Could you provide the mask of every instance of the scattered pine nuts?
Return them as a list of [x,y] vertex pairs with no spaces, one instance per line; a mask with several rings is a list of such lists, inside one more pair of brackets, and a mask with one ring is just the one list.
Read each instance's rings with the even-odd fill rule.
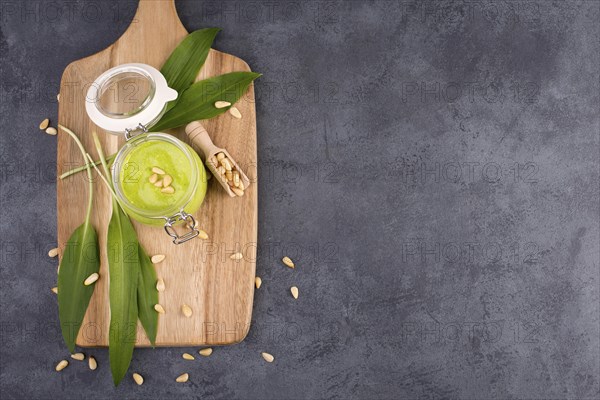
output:
[[290,268],[295,268],[295,264],[293,262],[289,257],[285,256],[282,260],[283,263]]
[[83,361],[85,359],[85,355],[82,353],[73,353],[75,354],[71,354],[71,358],[79,361]]
[[45,131],[47,134],[52,135],[57,135],[57,131],[56,128],[52,127],[48,127]]
[[48,256],[52,258],[53,258],[57,256],[58,254],[59,249],[58,248],[54,248],[50,250],[49,249]]
[[213,350],[212,348],[206,348],[199,350],[199,354],[206,357],[210,356],[212,354]]
[[149,178],[149,182],[153,184],[157,182],[158,178],[158,175],[154,173],[155,174],[152,174]]
[[163,178],[163,185],[165,188],[169,186],[170,186],[173,181],[173,178],[169,175],[165,175]]
[[85,279],[84,284],[86,286],[88,286],[92,284],[98,280],[99,279],[99,275],[98,273],[94,273],[89,276],[89,277]]
[[188,318],[190,318],[192,316],[193,312],[190,306],[183,304],[181,307],[182,313]]
[[165,171],[160,168],[155,166],[155,167],[152,168],[152,172],[157,174],[160,175],[165,175]]
[[242,116],[239,110],[234,106],[230,108],[229,111],[232,116],[238,119],[241,119],[242,117]]
[[157,281],[156,286],[156,290],[159,292],[163,292],[165,289],[165,284],[163,279],[161,278],[160,277]]
[[256,289],[259,289],[260,288],[262,284],[262,280],[259,276],[255,277],[255,285]]
[[189,377],[189,375],[188,373],[184,373],[176,378],[176,382],[180,383],[184,383],[188,381]]
[[165,314],[165,311],[161,304],[158,304],[154,305],[154,307],[155,311],[159,313],[160,314]]
[[158,181],[154,182],[154,186],[157,187],[162,187],[163,185],[163,181],[161,180],[156,180]]
[[231,103],[226,101],[216,101],[214,105],[215,107],[219,109],[227,107],[231,105]]
[[151,261],[153,264],[157,264],[161,262],[165,259],[165,255],[161,254],[158,254],[151,257]]
[[295,286],[294,286],[290,288],[290,289],[292,296],[296,299],[298,299],[299,291],[297,287]]
[[198,235],[199,238],[206,240],[209,238],[208,234],[203,230],[199,229],[198,232],[199,232]]
[[141,386],[144,382],[144,381],[143,377],[139,374],[137,373],[133,373],[133,378],[137,385]]
[[49,125],[49,119],[47,118],[40,123],[39,128],[41,130],[45,130]]
[[195,360],[195,357],[192,355],[188,353],[183,353],[182,356],[183,359],[188,360]]
[[56,98],[58,102],[59,100],[60,102],[60,94],[61,93],[57,94]]
[[243,258],[243,255],[240,253],[235,253],[230,255],[230,259],[235,260],[239,260]]
[[88,365],[91,371],[92,370],[96,370],[97,366],[97,364],[96,359],[92,356],[90,356],[88,360]]
[[66,360],[62,360],[56,365],[55,369],[57,372],[61,371],[69,365],[68,361]]
[[176,191],[175,190],[172,186],[168,186],[161,189],[162,194],[163,193],[172,194]]
[[54,287],[50,290],[56,294],[58,294],[58,287]]
[[274,356],[268,353],[264,352],[262,352],[262,356],[264,360],[270,363],[272,363],[274,360]]

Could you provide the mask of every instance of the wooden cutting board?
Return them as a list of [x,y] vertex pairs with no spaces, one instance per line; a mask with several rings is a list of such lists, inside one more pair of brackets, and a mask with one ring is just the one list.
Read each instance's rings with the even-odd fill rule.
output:
[[[230,198],[213,178],[208,183],[207,195],[201,208],[194,216],[202,229],[210,235],[208,240],[197,239],[176,246],[161,227],[150,227],[135,222],[139,240],[149,254],[165,254],[166,260],[154,266],[158,276],[164,279],[167,289],[158,296],[167,313],[160,315],[156,346],[226,345],[240,342],[247,335],[251,319],[257,246],[257,185],[256,181],[257,149],[253,85],[236,105],[243,115],[243,119],[235,119],[228,113],[203,122],[216,145],[228,149],[253,182],[242,198]],[[173,0],[141,0],[134,19],[126,31],[115,43],[99,53],[69,64],[63,73],[60,90],[59,123],[73,130],[81,139],[86,150],[97,158],[91,132],[97,130],[107,155],[116,153],[125,141],[122,137],[109,134],[94,125],[85,112],[85,99],[87,88],[101,73],[119,64],[137,62],[149,64],[159,69],[177,45],[188,34],[178,17]],[[77,340],[79,346],[107,346],[110,320],[108,268],[106,246],[107,227],[111,213],[111,202],[109,192],[94,172],[94,205],[92,222],[99,235],[101,251],[101,266],[99,279]],[[58,244],[62,252],[73,230],[84,221],[88,192],[85,172],[57,181]],[[197,79],[235,71],[250,71],[249,66],[241,59],[212,49]],[[77,147],[66,133],[58,132],[57,175],[83,164],[83,160]],[[136,346],[149,346],[149,341],[139,323]],[[193,309],[193,317],[185,318],[180,310],[184,302]],[[245,258],[236,262],[228,257],[235,252],[241,252]],[[185,141],[185,134],[181,128],[169,132]]]

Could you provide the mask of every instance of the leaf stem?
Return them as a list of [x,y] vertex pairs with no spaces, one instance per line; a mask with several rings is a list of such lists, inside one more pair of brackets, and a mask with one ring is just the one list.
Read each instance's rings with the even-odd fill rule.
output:
[[[86,166],[88,177],[89,189],[88,204],[85,221],[85,224],[88,225],[90,220],[91,212],[92,208],[93,192],[93,183],[90,165],[86,164]],[[59,124],[58,127],[70,135],[73,140],[75,141],[78,146],[85,161],[86,161],[86,152],[81,142],[75,133],[69,129]]]
[[[70,176],[83,171],[87,169],[88,165],[92,166],[88,163],[86,164],[78,167],[65,172],[58,177],[62,180]],[[106,160],[109,164],[110,166],[110,162],[115,158],[116,154],[114,154],[106,158]],[[96,165],[100,165],[101,164],[101,160],[94,161],[95,166]]]
[[[93,130],[92,134],[95,145],[97,151],[104,170],[106,175],[107,179],[110,179],[111,174],[110,174],[104,153],[102,147],[102,146],[96,132],[94,131]],[[113,187],[112,182],[110,186],[111,188]]]

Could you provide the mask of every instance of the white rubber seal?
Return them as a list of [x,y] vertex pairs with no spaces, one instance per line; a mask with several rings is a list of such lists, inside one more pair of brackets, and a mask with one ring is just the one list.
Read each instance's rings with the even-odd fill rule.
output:
[[[86,111],[91,120],[99,127],[114,134],[122,134],[127,130],[135,130],[141,124],[147,127],[149,123],[153,122],[164,110],[165,106],[168,102],[176,99],[178,95],[177,91],[168,87],[166,80],[162,74],[155,68],[149,65],[140,63],[129,63],[117,66],[108,70],[99,76],[93,83],[88,90],[86,98]],[[155,91],[151,101],[140,112],[136,113],[130,117],[118,118],[113,118],[101,112],[97,104],[99,90],[107,80],[118,74],[125,72],[137,72],[141,74],[150,76],[154,83]]]

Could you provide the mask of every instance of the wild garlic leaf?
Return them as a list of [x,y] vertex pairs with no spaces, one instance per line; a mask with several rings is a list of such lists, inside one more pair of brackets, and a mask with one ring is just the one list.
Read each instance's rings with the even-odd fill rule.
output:
[[[63,337],[70,351],[74,353],[76,339],[96,284],[87,286],[83,283],[91,274],[99,272],[100,266],[99,244],[97,234],[90,221],[93,199],[93,184],[90,165],[86,165],[88,181],[88,201],[85,222],[74,231],[66,244],[65,251],[61,259],[58,277],[58,294],[59,318]],[[66,127],[59,125],[60,129],[70,135],[78,147],[85,161],[86,160],[85,149],[76,134]]]
[[158,314],[154,309],[154,305],[158,303],[158,292],[156,288],[157,276],[154,266],[150,258],[144,250],[139,244],[138,254],[140,262],[140,273],[137,291],[138,305],[138,315],[144,329],[153,347],[156,339],[158,320]]
[[74,352],[76,339],[96,284],[85,286],[83,281],[92,274],[99,272],[100,262],[98,239],[96,232],[88,221],[81,225],[73,232],[66,245],[60,264],[58,279],[58,294],[59,316],[63,338],[70,352]]
[[195,83],[182,93],[175,106],[164,114],[158,123],[151,128],[155,131],[160,131],[181,126],[193,121],[211,118],[221,114],[231,107],[219,108],[214,107],[214,103],[219,100],[227,101],[233,104],[236,102],[246,93],[249,86],[255,79],[261,76],[261,74],[252,72],[233,72],[230,73],[206,79]]
[[135,230],[128,217],[113,198],[112,215],[108,228],[107,244],[110,280],[109,296],[111,313],[109,339],[109,358],[112,375],[115,386],[119,384],[129,368],[136,340],[138,312],[137,293],[137,288],[140,272],[140,263],[138,254],[139,246]]
[[190,34],[184,39],[181,42],[171,54],[161,69],[161,72],[166,79],[168,86],[177,91],[181,95],[195,80],[207,57],[215,37],[220,30],[219,28],[208,28],[195,31]]

